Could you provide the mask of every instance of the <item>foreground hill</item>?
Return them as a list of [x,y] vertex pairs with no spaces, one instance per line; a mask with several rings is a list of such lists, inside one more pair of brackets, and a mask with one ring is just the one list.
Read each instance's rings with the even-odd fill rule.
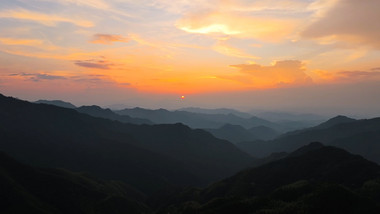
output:
[[122,180],[148,193],[169,185],[203,185],[232,174],[251,164],[253,160],[250,156],[242,152],[229,142],[215,138],[210,134],[202,130],[193,130],[181,124],[165,125],[133,125],[94,117],[69,109],[43,104],[35,104],[0,95],[0,149],[6,152],[18,160],[38,166],[66,168],[75,171],[87,171],[101,178]]
[[337,148],[313,143],[290,154],[285,158],[258,167],[243,171],[231,177],[216,183],[204,189],[188,189],[180,192],[174,197],[168,197],[166,205],[161,208],[159,213],[262,213],[378,213],[380,209],[380,166],[361,157]]
[[126,185],[121,182],[113,181],[105,181],[92,178],[83,174],[75,173],[66,170],[58,169],[52,169],[36,168],[19,163],[0,151],[0,185],[1,189],[0,193],[2,213],[43,213],[47,214],[52,213],[80,213],[85,214],[96,213],[100,214],[117,213],[146,213],[151,210],[142,202],[146,199],[143,194]]
[[289,152],[301,146],[305,145],[306,142],[318,141],[327,145],[331,145],[346,149],[352,153],[361,155],[370,160],[380,163],[380,118],[357,120],[352,119],[340,116],[338,116],[318,126],[307,129],[290,132],[283,135],[272,141],[264,141],[248,142],[237,144],[238,147],[254,156],[261,157],[266,156],[273,152]]

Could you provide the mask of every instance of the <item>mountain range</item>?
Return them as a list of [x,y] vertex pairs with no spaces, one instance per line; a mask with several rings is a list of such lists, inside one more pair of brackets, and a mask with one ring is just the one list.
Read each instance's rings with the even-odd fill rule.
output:
[[94,117],[80,113],[75,110],[44,104],[36,104],[0,95],[0,139],[0,149],[22,162],[42,167],[64,168],[74,171],[85,171],[104,179],[114,179],[121,180],[136,187],[145,193],[150,193],[169,185],[204,185],[234,173],[252,164],[255,159],[241,151],[228,141],[218,139],[203,130],[194,130],[182,124],[152,125],[136,125]]
[[331,145],[343,148],[352,153],[361,155],[370,160],[380,163],[380,144],[378,143],[380,138],[380,118],[366,119],[357,120],[341,116],[337,116],[317,126],[284,134],[271,141],[257,141],[238,143],[237,146],[243,150],[256,157],[264,157],[274,152],[289,152],[306,144],[313,141],[318,141],[327,145]]
[[[260,118],[243,118],[232,114],[213,114],[160,110],[134,109],[135,116],[121,115],[113,111],[95,106],[70,107],[58,101],[43,103],[32,103],[0,95],[0,192],[2,213],[125,213],[308,213],[380,213],[380,118],[357,120],[340,115],[314,126],[281,134],[272,127],[260,125],[247,128],[252,121],[263,123]],[[180,123],[173,123],[178,119],[197,124],[201,121],[211,124],[223,124],[218,128],[196,129]],[[282,125],[266,121],[278,128]],[[157,124],[165,120],[168,124]],[[225,123],[230,118],[233,123]]]

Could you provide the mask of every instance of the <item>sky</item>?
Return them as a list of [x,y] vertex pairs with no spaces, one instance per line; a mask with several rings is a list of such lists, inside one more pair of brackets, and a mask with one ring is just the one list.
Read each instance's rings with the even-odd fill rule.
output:
[[172,1],[163,0],[0,0],[0,93],[32,101],[40,99],[62,99],[78,105],[95,104],[103,106],[118,104],[131,107],[164,108],[172,109],[191,106],[210,108],[226,107],[244,110],[261,109],[266,110],[308,112],[323,114],[342,114],[372,116],[380,116],[380,17],[380,1],[376,0],[183,0]]

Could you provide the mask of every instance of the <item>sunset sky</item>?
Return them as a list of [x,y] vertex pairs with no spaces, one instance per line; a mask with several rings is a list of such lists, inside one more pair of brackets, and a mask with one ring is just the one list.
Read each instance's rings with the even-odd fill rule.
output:
[[89,104],[107,105],[116,104],[154,108],[178,108],[192,106],[211,108],[228,107],[244,110],[259,109],[306,112],[329,114],[340,113],[358,115],[380,116],[380,1],[375,0],[155,0],[0,0],[0,93],[33,101],[39,99],[62,99],[78,105]]

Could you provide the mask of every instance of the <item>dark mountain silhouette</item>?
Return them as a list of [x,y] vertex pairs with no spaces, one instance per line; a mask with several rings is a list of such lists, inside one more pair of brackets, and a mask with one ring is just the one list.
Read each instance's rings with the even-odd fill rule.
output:
[[183,111],[195,113],[208,114],[225,114],[223,115],[233,114],[239,117],[244,118],[251,118],[253,115],[250,114],[245,112],[238,111],[234,109],[223,108],[213,109],[209,109],[193,107],[190,107],[186,108],[182,108],[177,110],[179,111]]
[[332,119],[318,126],[311,128],[287,133],[271,141],[258,141],[238,143],[237,146],[250,154],[257,157],[263,157],[268,155],[273,152],[289,152],[309,142],[318,141],[323,143],[326,145],[331,145],[346,149],[351,153],[358,154],[372,161],[380,163],[380,145],[379,141],[380,137],[380,118],[367,119],[361,120],[354,120],[340,116]]
[[318,143],[313,143],[295,151],[285,158],[254,168],[242,171],[234,176],[215,183],[204,189],[187,189],[177,192],[175,197],[167,197],[165,202],[161,197],[161,205],[167,203],[160,208],[158,213],[263,213],[378,213],[380,209],[380,194],[373,193],[380,189],[380,166],[357,155],[353,155],[339,148],[328,146],[323,146]]
[[245,128],[250,128],[260,126],[266,126],[281,132],[290,130],[285,126],[284,126],[253,116],[249,118],[243,118],[231,113],[229,114],[212,114],[196,113],[184,111],[169,111],[164,109],[152,110],[140,108],[134,108],[132,109],[126,109],[114,112],[123,115],[127,115],[133,117],[140,118],[144,118],[149,120],[157,124],[167,124],[182,123],[191,127],[194,128],[216,129],[226,124],[239,125]]
[[150,212],[149,208],[143,203],[145,196],[138,191],[118,181],[104,181],[90,177],[84,174],[76,173],[61,169],[54,169],[36,168],[19,163],[0,151],[0,189],[1,207],[2,213],[81,213],[100,213],[146,213]]
[[277,135],[278,137],[279,133],[272,129],[264,126],[259,126],[248,129],[245,128],[239,125],[226,124],[217,129],[204,129],[207,131],[211,133],[216,137],[218,138],[227,140],[234,143],[257,140],[265,140],[274,139]]
[[140,124],[153,124],[152,122],[146,119],[134,118],[130,117],[126,115],[120,115],[115,113],[109,109],[104,109],[98,106],[94,105],[90,106],[82,106],[76,109],[78,112],[87,114],[92,116],[95,117],[103,118],[117,121],[125,123]]
[[65,168],[75,171],[87,171],[103,179],[118,179],[132,185],[145,192],[149,193],[168,185],[203,185],[230,175],[251,164],[253,160],[250,156],[243,152],[227,141],[217,139],[210,134],[202,130],[193,130],[181,124],[165,125],[137,125],[118,122],[100,118],[95,118],[88,115],[79,113],[75,110],[42,104],[35,104],[0,95],[0,149],[6,152],[16,159],[36,166]]
[[69,108],[73,109],[77,107],[76,106],[68,102],[63,101],[59,100],[37,100],[39,101],[35,101],[35,103],[39,103],[53,105],[65,108]]

